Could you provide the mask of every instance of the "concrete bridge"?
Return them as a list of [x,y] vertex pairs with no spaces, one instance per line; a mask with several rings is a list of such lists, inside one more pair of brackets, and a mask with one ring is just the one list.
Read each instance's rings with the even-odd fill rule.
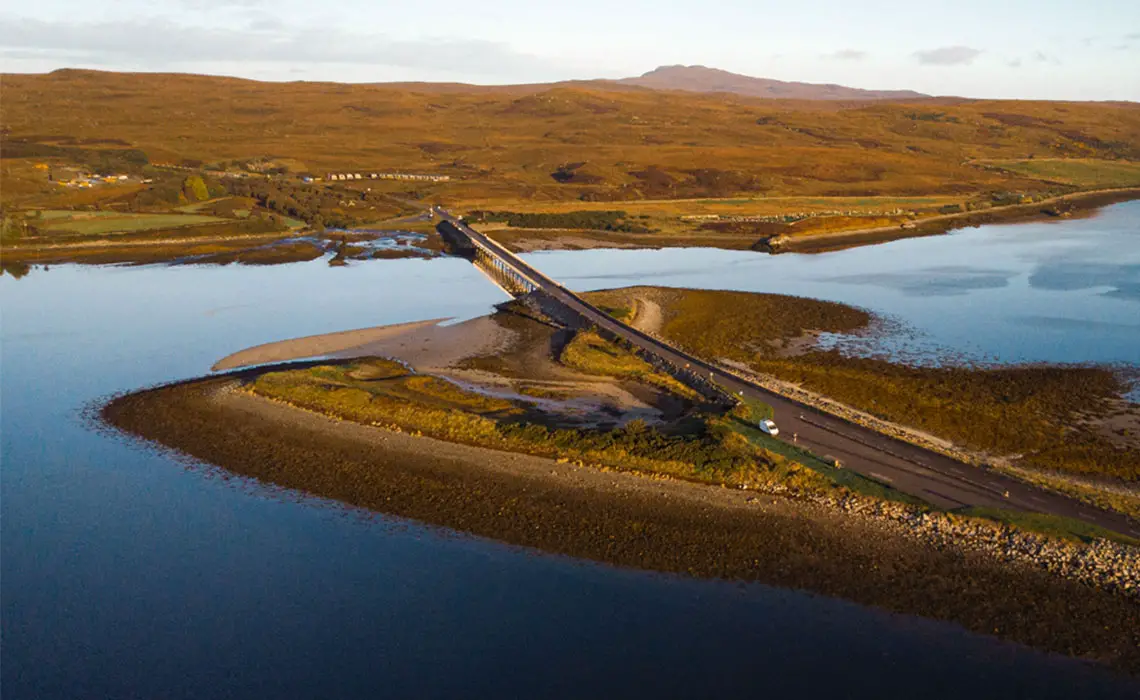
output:
[[747,397],[771,405],[782,439],[817,455],[826,455],[840,461],[845,468],[947,509],[978,506],[1052,514],[1076,519],[1140,539],[1140,526],[1127,517],[1091,506],[1057,493],[1040,489],[991,469],[958,461],[948,456],[878,432],[765,389],[738,372],[707,362],[619,321],[535,269],[512,252],[443,210],[432,208],[443,219],[438,230],[456,253],[466,256],[507,294],[539,305],[544,314],[572,328],[595,328],[604,336],[624,344],[659,369],[664,370],[712,401],[726,404]]

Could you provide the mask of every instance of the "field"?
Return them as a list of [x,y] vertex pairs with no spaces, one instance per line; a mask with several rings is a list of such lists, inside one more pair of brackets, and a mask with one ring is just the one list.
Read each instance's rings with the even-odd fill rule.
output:
[[99,235],[114,233],[123,233],[178,228],[188,226],[222,222],[227,220],[219,217],[190,214],[125,214],[110,212],[90,212],[62,210],[48,210],[43,212],[44,222],[40,228],[46,233],[59,234]]
[[1126,161],[1107,162],[1088,159],[1053,159],[1043,158],[1028,160],[1004,160],[987,161],[986,165],[1020,175],[1085,189],[1093,189],[1140,186],[1140,162]]

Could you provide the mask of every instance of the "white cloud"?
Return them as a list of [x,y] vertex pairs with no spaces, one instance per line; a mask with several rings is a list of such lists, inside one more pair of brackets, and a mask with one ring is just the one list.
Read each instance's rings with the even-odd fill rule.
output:
[[864,51],[852,49],[843,49],[827,55],[826,57],[831,59],[853,61],[864,60],[868,55],[868,53]]
[[141,65],[149,69],[181,64],[232,62],[299,64],[349,64],[401,67],[434,71],[462,69],[465,73],[487,76],[512,75],[536,75],[558,69],[545,59],[519,52],[502,43],[468,38],[446,38],[405,40],[328,28],[315,33],[299,29],[287,29],[269,18],[246,28],[178,26],[165,19],[140,19],[124,22],[51,22],[28,18],[6,19],[6,30],[0,38],[0,51],[6,56],[53,56],[88,65]]
[[919,51],[914,54],[920,64],[929,65],[968,65],[982,53],[980,50],[965,46],[949,46]]

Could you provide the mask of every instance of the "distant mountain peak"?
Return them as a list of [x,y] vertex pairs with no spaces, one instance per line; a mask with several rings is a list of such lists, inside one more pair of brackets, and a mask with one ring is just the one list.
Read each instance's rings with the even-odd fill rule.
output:
[[810,100],[902,100],[923,98],[929,96],[917,92],[906,90],[870,90],[831,84],[816,84],[751,77],[701,65],[668,65],[659,67],[635,78],[628,78],[615,81],[621,84],[664,90],[677,90],[708,93],[723,92],[755,97]]

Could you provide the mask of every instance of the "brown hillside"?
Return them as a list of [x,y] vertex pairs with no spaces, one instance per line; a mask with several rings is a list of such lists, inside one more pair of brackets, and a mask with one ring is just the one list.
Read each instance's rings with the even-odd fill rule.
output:
[[962,101],[954,103],[813,102],[608,87],[593,83],[505,88],[279,83],[188,75],[134,74],[68,70],[45,75],[5,75],[0,118],[5,134],[4,194],[20,191],[10,183],[15,142],[133,147],[144,151],[151,162],[201,164],[256,158],[287,159],[291,172],[396,171],[450,175],[450,183],[415,186],[417,193],[444,201],[489,204],[514,201],[659,199],[747,195],[888,196],[1041,190],[1057,187],[1026,172],[1017,173],[975,162],[1035,158],[1140,159],[1140,105],[1009,101]]

